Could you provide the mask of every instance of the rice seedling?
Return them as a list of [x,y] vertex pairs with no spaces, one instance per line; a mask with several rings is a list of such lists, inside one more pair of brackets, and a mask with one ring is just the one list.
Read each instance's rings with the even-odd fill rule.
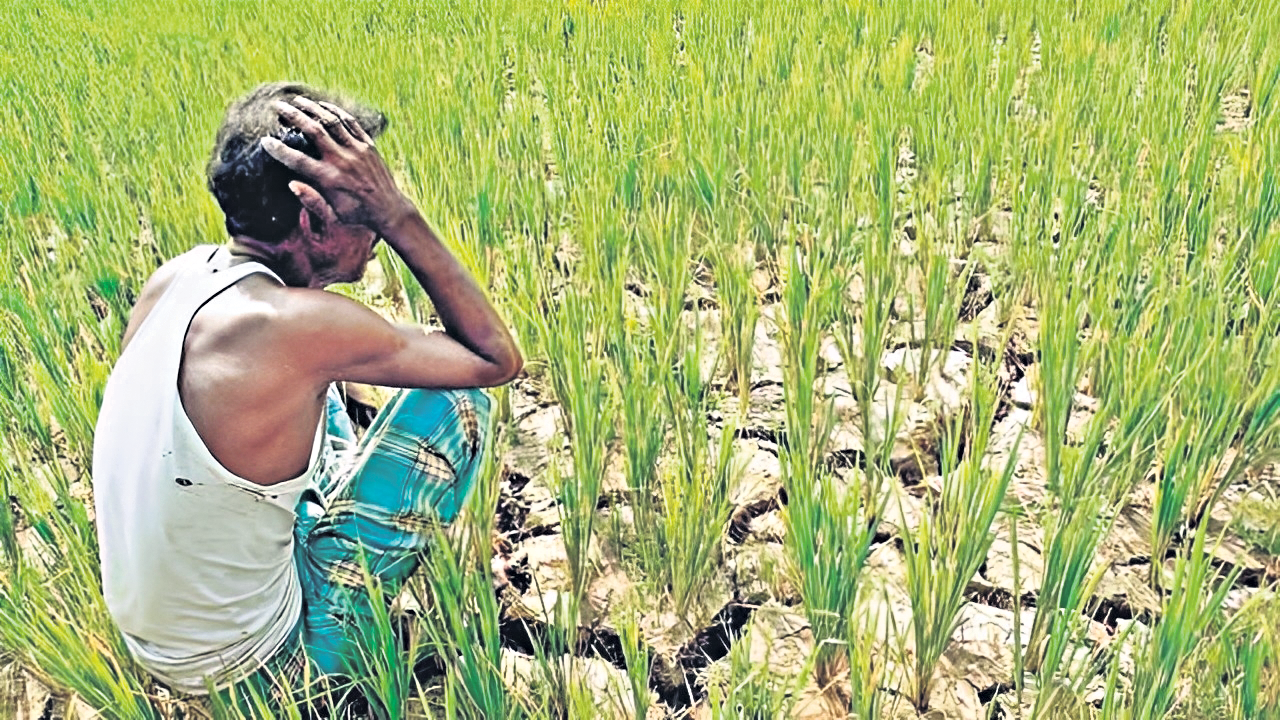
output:
[[826,467],[825,453],[833,419],[829,404],[815,407],[814,388],[817,366],[818,344],[840,286],[830,282],[835,260],[830,250],[814,245],[805,255],[797,245],[787,252],[787,285],[784,290],[785,321],[781,329],[784,358],[784,392],[787,398],[786,444],[781,453],[782,477],[789,500],[786,512],[790,555],[818,647],[815,665],[819,685],[825,685],[839,670],[840,644],[846,640],[850,618],[857,601],[858,577],[867,558],[882,505],[863,505],[865,476],[854,470],[841,481]]
[[[434,656],[446,669],[444,702],[451,716],[527,718],[530,709],[522,697],[513,692],[503,675],[499,605],[493,590],[493,575],[486,550],[491,533],[477,530],[492,524],[498,499],[496,450],[502,446],[502,437],[488,447],[478,473],[478,487],[468,502],[462,521],[475,523],[461,532],[447,533],[439,528],[424,557],[420,580],[409,585],[419,607],[426,609],[414,628],[409,628],[410,644],[391,643],[400,649],[400,666],[393,662],[389,665],[402,673],[415,671],[426,657]],[[414,676],[411,683],[418,700],[425,705],[420,681]],[[374,641],[396,640],[383,636]]]
[[[1152,527],[1152,558],[1159,559],[1167,556],[1175,531],[1180,529],[1202,484],[1212,483],[1227,448],[1236,432],[1239,421],[1237,416],[1230,414],[1228,387],[1223,377],[1209,378],[1204,375],[1222,372],[1213,368],[1208,359],[1220,357],[1223,350],[1211,344],[1184,386],[1185,391],[1171,410],[1171,431],[1157,478]],[[1159,583],[1159,562],[1152,562],[1152,585]]]
[[[1067,443],[1066,432],[1081,371],[1079,363],[1082,350],[1078,330],[1084,305],[1081,284],[1059,277],[1060,267],[1073,274],[1078,262],[1091,262],[1089,255],[1080,259],[1081,244],[1064,242],[1054,249],[1030,242],[1028,260],[1039,295],[1036,309],[1043,314],[1035,420],[1045,444],[1046,485],[1056,500],[1052,513],[1044,522],[1043,554],[1045,561],[1036,616],[1028,640],[1026,669],[1040,674],[1048,658],[1048,672],[1041,675],[1041,688],[1057,669],[1072,624],[1101,574],[1090,570],[1097,544],[1108,529],[1113,512],[1101,488],[1095,460],[1102,442],[1102,426],[1095,420],[1083,448],[1073,448]],[[1015,232],[1021,217],[1026,217],[1041,243],[1048,238],[1046,200],[1031,194],[1021,206],[1015,200]]]
[[730,491],[736,483],[737,475],[733,454],[734,426],[726,423],[715,447],[711,447],[706,433],[700,426],[706,416],[705,405],[691,403],[676,413],[673,431],[678,438],[675,468],[663,476],[662,487],[664,560],[661,571],[657,576],[670,591],[677,612],[684,615],[712,577],[708,571],[718,559],[722,537],[731,512]]
[[1235,571],[1222,578],[1205,554],[1207,531],[1203,525],[1197,531],[1187,552],[1181,553],[1175,563],[1171,591],[1164,604],[1160,618],[1151,628],[1150,635],[1140,646],[1140,662],[1136,664],[1130,695],[1122,699],[1118,694],[1112,694],[1101,712],[1104,718],[1166,718],[1177,702],[1176,682],[1183,667],[1205,639],[1204,633],[1220,616],[1225,599],[1235,580]]
[[[691,277],[688,266],[689,238],[679,229],[668,226],[669,216],[659,215],[649,219],[656,235],[640,253],[651,281],[648,327],[641,327],[621,317],[616,325],[615,362],[622,421],[629,430],[623,439],[630,506],[634,517],[635,542],[632,549],[646,577],[664,592],[670,593],[679,614],[687,613],[710,578],[706,570],[718,560],[720,541],[731,510],[729,492],[737,480],[732,454],[735,425],[727,423],[715,444],[705,427],[714,400],[708,378],[704,376],[702,323],[695,305],[690,322],[685,319],[685,292]],[[659,458],[665,447],[671,458]]]
[[0,641],[8,648],[20,649],[20,655],[48,684],[69,689],[94,707],[125,716],[144,718],[161,717],[148,700],[147,687],[142,683],[100,599],[95,572],[91,574],[80,564],[94,556],[73,533],[56,511],[44,517],[35,516],[33,528],[40,529],[29,548],[35,557],[21,555],[8,567],[0,585]]
[[[915,367],[916,401],[921,399],[932,375],[954,342],[963,303],[977,264],[970,260],[958,261],[963,253],[946,228],[935,228],[931,222],[926,228],[913,226],[909,236],[914,236],[914,251],[909,260],[914,266],[920,287],[919,300],[915,292],[906,293],[909,307],[911,346],[921,352],[921,360]],[[928,208],[942,204],[945,193],[940,178],[929,182],[917,182],[911,207],[913,217],[928,217]]]
[[776,673],[769,666],[767,657],[764,662],[752,662],[750,649],[752,644],[748,638],[737,644],[729,652],[727,666],[713,668],[725,676],[708,679],[710,716],[716,720],[776,720],[792,717],[797,705],[798,681],[806,677],[808,668],[794,676]]
[[635,720],[643,720],[648,717],[652,701],[649,688],[653,660],[649,647],[645,644],[641,635],[636,615],[632,613],[625,616],[619,625],[618,630],[627,670],[627,679]]
[[982,466],[997,405],[992,368],[981,367],[972,374],[969,416],[953,418],[942,431],[940,456],[943,487],[940,496],[931,500],[916,529],[904,534],[902,544],[906,570],[906,589],[912,605],[912,684],[908,697],[920,712],[928,710],[935,666],[951,641],[959,621],[959,612],[967,601],[964,592],[985,559],[994,535],[990,529],[1003,504],[1014,469],[1013,455],[1000,470],[989,471]]
[[561,469],[554,470],[556,487],[562,501],[559,505],[575,598],[581,598],[592,572],[589,556],[607,453],[614,430],[609,409],[613,399],[603,358],[594,353],[599,346],[599,313],[594,309],[589,297],[580,292],[569,291],[562,299],[554,325],[547,319],[539,319],[543,345],[547,346],[551,362],[550,379],[563,409],[564,426],[571,443],[572,471],[566,478]]
[[1256,607],[1243,609],[1224,622],[1216,624],[1209,632],[1211,636],[1188,661],[1188,674],[1195,678],[1192,691],[1184,702],[1185,714],[1195,716],[1215,716],[1232,718],[1267,717],[1277,709],[1274,676],[1275,659],[1272,635],[1264,619],[1266,613],[1256,612]]
[[[896,632],[892,618],[868,601],[871,596],[864,593],[862,606],[855,610],[853,620],[847,624],[848,636],[846,643],[849,672],[849,710],[854,718],[878,718],[895,708],[894,703],[886,702],[890,689],[896,693],[897,689],[890,684],[891,678],[886,660],[895,641]],[[884,604],[880,607],[888,606],[887,593]]]
[[752,381],[753,353],[756,329],[759,319],[759,308],[755,288],[752,283],[752,271],[754,267],[754,247],[741,245],[717,246],[715,261],[716,288],[721,306],[722,352],[729,369],[729,379],[737,392],[739,412],[744,417],[749,408]]
[[1005,515],[1008,523],[1011,552],[1011,572],[1013,607],[1015,618],[1011,635],[1013,660],[1013,687],[1019,717],[1023,706],[1026,680],[1025,667],[1025,654],[1023,642],[1023,625],[1021,612],[1023,603],[1021,565],[1019,557],[1018,523],[1024,513],[1024,508],[1014,504],[1007,504]]
[[[426,641],[426,651],[438,657],[446,668],[446,703],[454,708],[453,713],[464,718],[525,717],[527,711],[524,699],[513,694],[503,676],[499,609],[492,588],[492,577],[486,561],[469,566],[462,560],[469,556],[465,548],[454,548],[442,532],[425,558],[424,576],[427,585],[422,606],[429,609],[421,625]],[[411,649],[408,658],[415,658],[418,654]]]
[[[890,227],[893,215],[890,181],[891,172],[887,145],[877,148],[871,173],[876,191],[876,228],[861,243],[849,247],[832,269],[840,272],[829,280],[838,283],[842,290],[839,299],[833,302],[833,333],[848,375],[851,389],[857,408],[867,472],[861,487],[860,505],[865,509],[878,508],[884,481],[891,475],[890,460],[904,409],[900,390],[886,398],[879,393],[884,385],[883,354],[888,345],[892,323],[891,306],[883,299],[896,297],[900,286],[897,271],[897,256]],[[843,289],[853,285],[860,278],[862,291],[857,305],[844,295]]]
[[[649,336],[621,321],[614,326],[624,330],[622,337],[616,340],[616,350],[610,353],[615,369],[617,387],[646,388],[647,392],[619,392],[620,421],[627,430],[622,437],[628,502],[633,518],[634,541],[631,547],[652,573],[661,562],[662,552],[660,535],[661,511],[658,463],[670,425],[668,406],[656,390],[663,387],[663,367],[660,356],[647,341]],[[614,539],[621,545],[624,529],[615,525],[620,514],[615,513]]]
[[413,663],[408,660],[418,654],[417,639],[412,633],[408,639],[402,638],[391,609],[387,589],[365,569],[365,585],[370,597],[371,617],[359,620],[354,630],[359,654],[354,663],[353,674],[356,679],[355,685],[370,704],[370,714],[384,720],[399,720],[406,716],[409,701],[416,695],[412,673]]

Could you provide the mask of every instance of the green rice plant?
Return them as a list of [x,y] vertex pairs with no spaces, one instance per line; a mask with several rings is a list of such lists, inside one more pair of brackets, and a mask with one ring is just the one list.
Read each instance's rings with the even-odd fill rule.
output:
[[274,720],[285,717],[289,720],[302,720],[303,711],[299,703],[292,698],[286,698],[283,703],[254,687],[250,687],[231,699],[225,699],[220,695],[211,695],[208,704],[208,711],[215,720]]
[[959,612],[967,602],[964,591],[984,561],[994,536],[990,528],[1003,504],[1016,463],[1016,447],[1002,470],[993,473],[982,466],[997,405],[994,368],[978,366],[971,377],[969,416],[953,418],[942,431],[940,459],[943,484],[941,496],[931,499],[915,531],[904,531],[902,541],[906,572],[906,589],[912,605],[913,675],[909,699],[920,712],[927,711],[930,699],[930,686],[937,663],[950,643],[959,622]]
[[1113,523],[1115,510],[1100,493],[1093,493],[1077,501],[1070,511],[1060,510],[1046,518],[1043,553],[1045,569],[1041,581],[1041,590],[1037,599],[1036,614],[1027,641],[1025,668],[1038,676],[1040,688],[1052,687],[1079,626],[1079,615],[1091,598],[1105,568],[1094,568],[1093,563],[1097,547]]
[[[1262,376],[1252,390],[1238,389],[1244,399],[1241,403],[1241,414],[1249,419],[1237,432],[1238,440],[1232,440],[1232,446],[1236,451],[1230,462],[1216,475],[1205,475],[1197,489],[1198,502],[1190,520],[1195,523],[1201,522],[1219,501],[1228,485],[1241,480],[1247,472],[1261,468],[1277,460],[1280,454],[1280,394],[1270,390],[1280,385],[1280,365],[1265,360],[1266,366]],[[1260,352],[1268,356],[1272,346],[1268,344]]]
[[[420,625],[426,641],[422,650],[441,658],[446,669],[446,697],[457,715],[466,718],[524,718],[528,710],[525,699],[513,695],[503,678],[501,661],[502,651],[499,608],[492,587],[492,574],[486,561],[467,564],[466,559],[476,554],[454,546],[443,532],[437,532],[435,540],[424,557],[421,574],[426,586],[419,603],[428,610]],[[416,660],[422,653],[412,648],[407,659]]]
[[650,321],[658,346],[659,356],[665,364],[670,365],[679,361],[683,348],[681,342],[682,315],[686,305],[686,293],[692,278],[691,264],[694,260],[692,221],[682,215],[689,211],[673,199],[668,199],[662,206],[653,208],[641,219],[640,231],[635,243],[635,257],[650,287],[649,307]]
[[649,646],[645,642],[640,630],[637,613],[632,612],[623,616],[617,628],[626,667],[628,683],[635,720],[644,720],[648,717],[652,701],[649,689],[653,660]]
[[787,279],[782,302],[784,316],[779,327],[783,356],[783,383],[787,409],[787,437],[784,467],[799,471],[803,468],[817,468],[824,458],[833,419],[829,408],[815,405],[814,383],[817,379],[818,352],[822,334],[830,322],[833,305],[839,302],[838,287],[833,281],[835,256],[831,249],[813,246],[806,249],[797,244],[786,250]]
[[[814,547],[831,556],[853,534],[853,552],[817,572],[805,602],[848,602],[834,583],[857,557],[857,532],[819,514],[825,504],[869,527],[879,516],[904,404],[881,380],[909,262],[920,263],[924,304],[914,341],[924,352],[920,378],[949,344],[963,276],[951,270],[973,234],[993,242],[982,251],[996,283],[1000,322],[1012,322],[1029,302],[1041,324],[1035,429],[1046,439],[1052,489],[1047,507],[1026,507],[1028,519],[1042,519],[1047,567],[1027,667],[1036,666],[1046,693],[1078,686],[1075,668],[1066,668],[1098,571],[1089,564],[1116,511],[1157,466],[1159,556],[1173,551],[1276,446],[1280,54],[1263,29],[1280,22],[1280,8],[1242,3],[614,3],[338,6],[276,14],[244,3],[215,9],[183,1],[14,6],[0,19],[0,264],[15,271],[0,285],[0,490],[18,506],[0,509],[0,587],[30,595],[30,609],[1,604],[0,648],[61,691],[75,690],[110,715],[145,718],[148,683],[130,663],[98,599],[92,523],[82,516],[93,421],[125,319],[147,275],[162,259],[226,235],[198,172],[225,103],[255,81],[291,77],[349,89],[386,109],[394,129],[378,142],[406,191],[456,244],[465,261],[509,312],[533,380],[548,380],[565,413],[573,467],[561,467],[566,527],[576,549],[590,548],[595,491],[612,439],[625,452],[628,493],[638,522],[620,551],[664,587],[679,553],[667,558],[668,534],[706,569],[715,566],[715,511],[689,537],[667,532],[664,505],[692,507],[718,498],[720,447],[709,437],[697,473],[664,465],[676,454],[674,420],[705,435],[679,373],[687,366],[690,268],[713,259],[726,355],[740,398],[749,390],[750,293],[736,297],[717,257],[751,243],[788,285],[792,243],[841,244],[832,266],[838,270],[812,287],[858,286],[820,324],[832,325],[860,416],[866,469],[841,478],[811,470],[821,444],[822,403],[805,399],[788,416],[790,522],[808,523]],[[1225,633],[1222,667],[1265,686],[1269,662],[1251,635]],[[637,277],[651,291],[645,320],[621,332],[620,277]],[[540,682],[557,701],[529,712],[588,713],[585,690],[546,673]],[[896,178],[898,141],[905,131],[918,174],[905,200]],[[445,717],[478,713],[463,680],[447,681]],[[427,298],[390,255],[392,274],[404,281],[414,319],[430,320]],[[1246,101],[1242,127],[1219,129],[1224,98]],[[1097,416],[1079,432],[1075,390],[1098,400]],[[918,231],[913,261],[899,251],[906,208]],[[464,576],[488,552],[477,542],[458,561]],[[787,403],[813,392],[798,376],[788,380]],[[549,641],[544,655],[560,658],[568,640]],[[41,547],[39,561],[23,561],[21,545]],[[713,478],[704,495],[694,492],[691,477]],[[1269,704],[1229,710],[1265,717]],[[488,520],[468,520],[485,537]]]
[[722,330],[722,353],[729,367],[729,380],[737,391],[739,413],[744,419],[749,409],[755,335],[760,313],[757,295],[752,280],[754,265],[754,250],[740,245],[718,245],[714,249],[716,287],[720,305],[720,319]]
[[581,611],[575,598],[560,593],[552,606],[543,608],[544,615],[550,619],[546,634],[537,638],[534,647],[534,658],[530,674],[526,677],[529,697],[526,702],[532,709],[531,716],[552,718],[573,717],[590,717],[602,711],[581,670],[578,644],[580,636],[576,628]]
[[1263,600],[1256,603],[1249,614],[1252,621],[1239,623],[1239,642],[1231,644],[1228,636],[1224,636],[1224,653],[1235,652],[1239,654],[1236,664],[1239,669],[1237,674],[1240,678],[1238,702],[1234,705],[1241,717],[1264,717],[1280,709],[1280,637],[1276,630],[1277,605],[1264,596]]
[[1272,717],[1280,708],[1273,694],[1268,698],[1264,693],[1263,682],[1268,669],[1275,667],[1276,659],[1274,647],[1266,636],[1260,633],[1253,637],[1237,637],[1221,644],[1222,651],[1227,657],[1221,661],[1226,671],[1223,675],[1232,678],[1232,685],[1229,689],[1228,703],[1232,718]]
[[[627,488],[627,503],[632,512],[634,533],[628,536],[639,559],[658,561],[645,563],[647,572],[652,572],[662,559],[661,536],[661,510],[658,464],[670,425],[670,409],[662,395],[664,369],[657,354],[647,342],[648,334],[619,323],[615,327],[626,328],[610,355],[615,374],[620,420],[626,430],[621,437],[623,447]],[[624,539],[623,530],[617,523],[621,513],[614,512],[613,537],[620,547]]]
[[1173,579],[1159,617],[1140,646],[1131,691],[1125,699],[1113,694],[1102,710],[1102,717],[1130,720],[1150,720],[1167,717],[1178,702],[1178,685],[1188,661],[1205,640],[1205,633],[1221,616],[1224,600],[1240,574],[1238,568],[1223,576],[1214,567],[1206,551],[1207,526],[1202,525],[1197,530],[1192,543],[1176,560]]
[[[1272,362],[1264,365],[1256,386],[1250,387],[1251,379],[1234,369],[1255,365],[1247,353],[1255,351],[1246,340],[1225,335],[1222,303],[1211,298],[1196,298],[1193,320],[1178,324],[1175,330],[1183,346],[1182,357],[1173,361],[1184,366],[1184,378],[1169,410],[1170,431],[1157,474],[1152,530],[1153,558],[1166,557],[1177,531],[1199,525],[1229,484],[1240,480],[1246,470],[1255,469],[1277,457],[1274,444],[1280,424],[1280,400],[1265,382],[1273,382],[1276,375]],[[1154,571],[1150,579],[1154,587],[1160,578]]]
[[[1088,475],[1075,475],[1064,473],[1064,454],[1070,451],[1065,441],[1076,392],[1082,373],[1081,358],[1083,350],[1079,330],[1082,325],[1087,305],[1083,296],[1087,290],[1082,284],[1062,281],[1053,265],[1059,265],[1074,273],[1079,266],[1089,263],[1089,257],[1077,260],[1070,255],[1070,246],[1058,248],[1059,255],[1048,262],[1038,260],[1041,264],[1032,271],[1045,274],[1037,278],[1037,310],[1041,317],[1041,340],[1036,389],[1037,401],[1034,409],[1036,425],[1045,438],[1047,487],[1066,505],[1089,491],[1087,487],[1072,481],[1088,479]],[[1078,272],[1089,272],[1084,267]]]
[[384,585],[368,572],[365,558],[360,559],[372,612],[368,618],[359,617],[353,630],[359,654],[354,663],[354,685],[369,702],[371,714],[380,720],[400,720],[406,717],[410,701],[417,697],[412,659],[419,653],[417,634],[408,633],[408,639],[401,636],[405,633],[397,625],[397,618],[392,614],[391,600]]
[[890,145],[877,145],[870,170],[876,199],[876,228],[842,253],[832,269],[839,271],[829,280],[844,289],[861,282],[861,302],[856,304],[843,294],[832,303],[832,331],[847,374],[857,408],[867,472],[860,489],[862,507],[868,509],[880,507],[883,484],[892,474],[890,461],[904,409],[900,390],[886,402],[880,393],[884,380],[883,355],[889,342],[892,325],[891,303],[886,299],[896,297],[901,283],[897,273],[900,258],[892,236],[893,201]]
[[1079,617],[1089,601],[1106,568],[1093,567],[1098,543],[1109,532],[1118,509],[1101,486],[1098,471],[1100,464],[1094,460],[1102,443],[1102,423],[1094,423],[1081,447],[1068,449],[1063,467],[1069,484],[1087,489],[1068,501],[1060,498],[1061,504],[1044,519],[1042,552],[1044,567],[1034,620],[1029,634],[1025,665],[1028,670],[1038,675],[1041,689],[1052,686],[1080,626]]
[[1019,556],[1018,524],[1026,510],[1020,503],[1011,502],[1006,504],[1005,515],[1008,525],[1011,551],[1012,609],[1015,619],[1012,632],[1013,676],[1013,688],[1020,717],[1023,705],[1026,679],[1025,652],[1022,640],[1023,636],[1022,608],[1023,604],[1021,564]]
[[[69,481],[57,462],[41,467],[41,474],[24,474],[8,463],[0,464],[0,477],[10,493],[11,507],[4,512],[13,531],[15,506],[29,525],[22,543],[14,535],[15,550],[0,571],[0,645],[24,660],[38,677],[52,688],[73,692],[95,709],[143,718],[158,717],[147,699],[149,684],[133,663],[119,633],[109,617],[101,594],[94,528],[83,502],[68,493]],[[29,451],[10,447],[11,456],[26,457]]]
[[567,289],[560,300],[554,319],[540,318],[539,325],[543,345],[548,349],[552,385],[561,404],[563,422],[571,444],[572,474],[566,477],[557,469],[553,471],[556,490],[560,497],[559,509],[574,596],[581,599],[589,581],[591,570],[589,556],[607,454],[614,432],[611,408],[613,399],[604,358],[598,355],[601,316],[585,291]]
[[[622,367],[640,367],[655,384],[649,392],[634,390],[625,393],[622,403],[624,421],[635,420],[634,431],[626,436],[627,472],[636,532],[633,550],[646,577],[671,596],[678,614],[688,613],[712,575],[707,571],[718,562],[721,540],[731,512],[730,491],[736,483],[738,469],[733,460],[734,424],[725,424],[715,445],[704,424],[713,399],[701,367],[701,333],[676,329],[676,336],[687,341],[674,367],[659,369],[654,355],[621,361]],[[664,442],[670,442],[671,462],[658,464],[658,456]],[[632,382],[645,376],[632,376]],[[664,435],[670,429],[669,441]]]
[[615,544],[620,548],[625,546],[640,559],[660,558],[660,549],[644,549],[650,543],[660,544],[661,505],[658,467],[670,424],[670,412],[662,391],[663,380],[670,371],[669,355],[671,344],[658,341],[661,331],[628,314],[619,297],[610,310],[616,317],[609,325],[611,336],[604,338],[617,399],[618,419],[625,431],[620,433],[626,482],[626,504],[632,511],[632,528],[628,531],[620,525],[621,512],[614,510],[612,532]]
[[[4,647],[20,649],[21,657],[42,681],[53,688],[73,692],[94,708],[104,713],[125,717],[160,718],[148,699],[148,685],[133,665],[100,600],[92,605],[80,604],[84,598],[62,595],[67,588],[61,583],[50,585],[40,569],[23,564],[8,567],[0,589],[0,641]],[[92,595],[93,579],[91,575],[86,586],[83,595]]]
[[882,609],[890,607],[887,591],[883,591],[883,602],[878,605],[868,602],[869,596],[864,594],[860,605],[847,625],[848,635],[846,646],[848,657],[850,690],[849,710],[854,718],[880,718],[893,710],[894,704],[886,705],[886,697],[898,697],[897,689],[888,685],[889,675],[887,661],[896,631],[892,613]]
[[826,465],[825,452],[834,417],[828,405],[815,407],[814,400],[819,340],[830,316],[830,304],[837,301],[830,282],[834,258],[827,250],[817,249],[804,256],[799,245],[788,250],[788,279],[783,300],[785,319],[781,331],[784,360],[784,392],[787,408],[786,443],[780,454],[783,481],[788,499],[785,515],[788,527],[787,546],[818,647],[815,666],[820,686],[826,684],[838,671],[840,645],[848,636],[847,624],[857,601],[858,578],[870,550],[884,502],[877,497],[878,505],[864,505],[866,476],[855,469],[839,480]]
[[[1027,641],[1027,650],[1019,665],[1036,676],[1039,689],[1035,703],[1036,713],[1054,706],[1061,690],[1082,684],[1077,667],[1074,681],[1065,661],[1084,630],[1080,614],[1088,611],[1093,593],[1107,568],[1093,563],[1099,542],[1108,533],[1119,509],[1126,503],[1130,490],[1147,475],[1160,445],[1169,399],[1178,386],[1154,370],[1107,393],[1098,414],[1088,427],[1080,446],[1067,448],[1063,470],[1073,477],[1064,486],[1090,488],[1072,507],[1061,505],[1042,519],[1044,569],[1035,617]],[[1141,368],[1160,357],[1134,353],[1128,360]],[[1017,670],[1018,681],[1022,682],[1022,669]]]
[[[1158,586],[1160,579],[1160,561],[1167,556],[1175,531],[1182,528],[1193,508],[1188,506],[1196,501],[1195,493],[1203,484],[1211,483],[1218,472],[1223,455],[1230,443],[1238,425],[1238,417],[1223,412],[1231,410],[1225,386],[1220,383],[1198,383],[1200,373],[1194,373],[1183,396],[1198,395],[1191,403],[1180,403],[1171,410],[1173,430],[1169,437],[1156,480],[1152,525],[1152,569],[1150,580],[1153,586]],[[1207,367],[1207,360],[1218,353],[1208,353],[1202,362]]]
[[[907,293],[911,321],[909,325],[912,347],[921,350],[921,359],[916,368],[915,384],[917,389],[916,401],[921,400],[934,370],[946,356],[953,343],[961,309],[976,264],[968,260],[956,267],[958,248],[944,236],[939,237],[930,227],[916,229],[915,251],[910,259],[916,268],[922,283],[921,307],[917,308],[914,293]],[[915,210],[916,216],[923,216],[929,204],[937,204],[937,198],[941,193],[930,187],[921,192],[933,203],[919,202]]]
[[1191,689],[1183,705],[1185,714],[1191,717],[1212,715],[1240,720],[1244,718],[1271,717],[1278,708],[1273,680],[1276,664],[1275,650],[1270,629],[1260,622],[1263,613],[1251,612],[1247,606],[1208,631],[1211,637],[1188,664],[1185,675],[1192,678]]
[[821,470],[809,474],[810,484],[800,484],[794,469],[786,476],[791,483],[785,515],[788,525],[787,545],[803,602],[818,645],[816,667],[820,684],[824,684],[839,672],[841,645],[848,637],[850,617],[857,604],[860,574],[866,562],[884,507],[882,498],[876,507],[864,508],[860,503],[863,479],[856,471],[849,472],[843,480]]
[[[809,667],[793,676],[777,672],[770,667],[768,658],[763,662],[751,662],[751,639],[749,635],[733,645],[728,656],[727,676],[709,682],[707,703],[712,720],[780,720],[791,717],[797,703],[798,683],[808,676]],[[812,664],[812,655],[808,662]]]
[[[1079,618],[1105,568],[1092,568],[1098,544],[1107,533],[1119,507],[1108,486],[1104,461],[1099,459],[1105,438],[1106,418],[1098,415],[1086,426],[1085,437],[1077,446],[1067,441],[1067,428],[1073,411],[1077,389],[1092,348],[1083,342],[1080,333],[1092,289],[1087,278],[1100,259],[1089,231],[1095,229],[1074,185],[1067,186],[1076,195],[1064,200],[1064,207],[1076,208],[1089,241],[1075,235],[1050,246],[1050,229],[1046,224],[1048,197],[1057,182],[1051,171],[1034,179],[1048,187],[1029,186],[1023,195],[1015,196],[1014,233],[1026,232],[1031,237],[1020,251],[1030,276],[1041,321],[1039,367],[1033,422],[1042,435],[1045,452],[1046,485],[1053,498],[1042,522],[1044,569],[1035,617],[1028,639],[1025,668],[1039,677],[1038,708],[1059,679],[1063,661],[1080,628]],[[1080,224],[1068,219],[1063,225],[1079,229]],[[1049,158],[1057,149],[1046,149]]]
[[[662,476],[662,487],[664,560],[662,573],[658,576],[671,594],[677,613],[684,615],[713,576],[709,571],[719,560],[721,541],[731,513],[730,491],[736,483],[738,471],[733,461],[733,438],[736,430],[731,423],[723,427],[715,449],[709,445],[708,434],[703,428],[705,405],[690,403],[673,413],[676,417],[673,426],[677,449],[675,466]],[[674,406],[680,404],[670,393],[668,397]]]
[[[727,424],[714,448],[706,429],[706,418],[714,402],[708,377],[704,377],[701,311],[694,307],[691,328],[685,319],[685,292],[691,280],[689,231],[670,208],[653,214],[646,220],[649,236],[638,252],[651,284],[649,331],[620,351],[635,357],[619,358],[621,392],[623,420],[635,422],[633,434],[624,441],[628,455],[628,477],[638,503],[633,508],[636,515],[640,561],[648,577],[672,597],[678,614],[687,613],[712,575],[708,571],[718,560],[721,539],[731,511],[730,494],[737,473],[732,461],[733,424]],[[673,462],[658,470],[658,457],[663,443],[670,442]],[[651,505],[655,490],[660,504],[660,517]],[[634,385],[647,379],[652,385]]]

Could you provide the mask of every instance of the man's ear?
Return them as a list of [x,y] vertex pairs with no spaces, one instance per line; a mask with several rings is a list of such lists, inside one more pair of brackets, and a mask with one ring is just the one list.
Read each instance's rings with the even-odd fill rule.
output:
[[324,232],[324,221],[309,209],[304,206],[299,211],[299,227],[310,234],[319,235]]
[[301,205],[299,212],[299,228],[314,234],[322,234],[330,223],[336,220],[336,215],[320,193],[311,186],[301,182],[295,181],[289,183],[289,187],[298,199]]

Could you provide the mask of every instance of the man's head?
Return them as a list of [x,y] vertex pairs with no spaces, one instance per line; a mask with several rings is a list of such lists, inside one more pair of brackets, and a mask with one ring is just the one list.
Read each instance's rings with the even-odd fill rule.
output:
[[[289,146],[313,157],[320,156],[314,144],[300,132],[281,123],[273,102],[277,100],[289,101],[298,95],[339,105],[353,115],[368,134],[375,137],[386,128],[386,117],[379,111],[353,103],[345,98],[299,83],[276,82],[261,85],[230,105],[218,134],[207,170],[208,187],[224,212],[227,231],[233,236],[248,236],[263,244],[272,245],[282,241],[298,228],[302,205],[288,183],[303,179],[267,154],[260,142],[263,137],[273,136]],[[313,229],[318,230],[319,218],[313,218]]]

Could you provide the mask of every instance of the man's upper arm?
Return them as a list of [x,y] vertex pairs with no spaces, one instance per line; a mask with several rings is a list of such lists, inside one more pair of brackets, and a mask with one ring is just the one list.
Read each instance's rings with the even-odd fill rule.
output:
[[418,326],[392,324],[368,308],[348,298],[327,291],[295,289],[290,292],[290,299],[281,319],[285,328],[284,347],[297,356],[299,366],[308,368],[321,382],[344,381],[403,388],[447,388],[488,387],[503,384],[511,379],[516,371],[482,357],[443,332],[429,332]]

